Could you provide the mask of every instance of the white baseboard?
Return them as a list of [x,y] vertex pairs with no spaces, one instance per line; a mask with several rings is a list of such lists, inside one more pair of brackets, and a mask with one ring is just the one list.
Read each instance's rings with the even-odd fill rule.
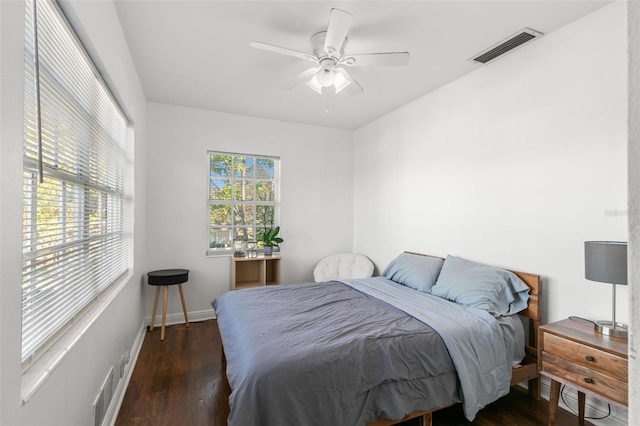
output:
[[[628,426],[628,412],[611,404],[611,414],[604,419],[599,420],[591,419],[587,419],[587,421],[597,426]],[[607,403],[593,397],[587,395],[585,403],[585,417],[593,417],[598,418],[606,416],[609,410]],[[569,407],[560,399],[558,406],[563,409],[577,416],[578,409],[577,392],[576,389],[566,386],[562,394]],[[550,381],[547,377],[542,377],[541,384],[541,396],[548,401],[550,390]]]
[[[188,313],[189,322],[198,322],[212,319],[216,319],[215,312],[212,308],[211,310],[193,311]],[[184,316],[183,312],[178,312],[180,313],[167,314],[166,319],[166,325],[172,325],[181,324],[185,323]],[[161,313],[156,315],[156,318],[154,322],[154,327],[161,327]],[[145,323],[149,326],[151,318],[150,316],[145,319]]]
[[102,423],[104,425],[114,426],[129,383],[140,352],[146,331],[146,326],[144,322],[140,325],[140,328],[130,352],[130,359],[126,367],[124,376],[119,381],[104,419]]

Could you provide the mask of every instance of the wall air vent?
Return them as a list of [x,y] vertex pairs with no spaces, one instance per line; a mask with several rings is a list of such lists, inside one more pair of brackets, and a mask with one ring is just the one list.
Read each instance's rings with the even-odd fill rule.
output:
[[469,59],[469,61],[482,64],[486,64],[532,40],[543,35],[544,34],[528,28],[524,28],[507,38],[499,42]]
[[93,420],[94,426],[102,426],[113,395],[113,388],[114,368],[110,367],[109,371],[92,406]]

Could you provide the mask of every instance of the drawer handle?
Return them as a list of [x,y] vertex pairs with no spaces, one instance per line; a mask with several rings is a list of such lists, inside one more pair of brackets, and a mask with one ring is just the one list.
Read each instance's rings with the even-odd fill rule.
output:
[[588,355],[585,357],[586,361],[592,362],[594,361],[594,357],[590,355]]
[[593,379],[588,377],[584,379],[585,382],[590,384],[593,383]]

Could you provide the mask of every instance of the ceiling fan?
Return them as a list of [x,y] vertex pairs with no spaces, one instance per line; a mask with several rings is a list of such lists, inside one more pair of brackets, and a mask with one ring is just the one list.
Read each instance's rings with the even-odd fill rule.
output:
[[347,44],[347,36],[353,16],[349,13],[333,7],[330,13],[329,23],[326,31],[319,32],[311,37],[312,54],[302,52],[259,42],[250,42],[250,47],[295,57],[316,63],[316,65],[304,71],[292,79],[284,88],[290,89],[303,82],[316,92],[322,94],[324,88],[334,87],[337,94],[344,89],[352,95],[360,93],[364,90],[360,85],[347,71],[344,67],[377,66],[406,66],[409,61],[409,52],[394,52],[359,54],[345,54],[344,51]]

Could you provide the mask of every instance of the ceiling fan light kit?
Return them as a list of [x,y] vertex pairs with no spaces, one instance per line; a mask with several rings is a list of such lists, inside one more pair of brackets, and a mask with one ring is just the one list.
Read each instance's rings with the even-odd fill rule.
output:
[[303,82],[317,93],[322,94],[324,89],[334,88],[336,93],[340,93],[344,89],[352,95],[360,93],[364,90],[353,77],[346,71],[345,66],[406,66],[409,61],[409,52],[392,52],[345,55],[344,51],[348,41],[347,36],[353,16],[347,12],[333,8],[330,13],[329,23],[326,31],[318,32],[311,37],[311,45],[313,54],[306,53],[258,42],[250,42],[249,47],[295,57],[308,61],[315,62],[316,66],[307,69],[292,79],[284,88],[290,89]]

